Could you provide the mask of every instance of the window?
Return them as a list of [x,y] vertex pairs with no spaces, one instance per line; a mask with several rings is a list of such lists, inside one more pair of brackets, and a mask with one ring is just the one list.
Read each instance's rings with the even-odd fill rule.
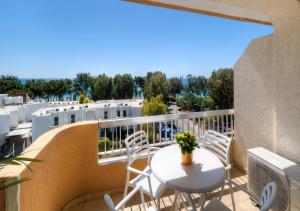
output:
[[104,114],[104,119],[108,119],[108,111],[105,111]]
[[57,115],[55,118],[54,116],[54,126],[58,126],[59,120]]
[[117,117],[120,117],[120,110],[117,110]]
[[75,123],[75,114],[71,114],[71,123]]
[[123,110],[123,117],[126,117],[127,115],[127,111],[125,110]]

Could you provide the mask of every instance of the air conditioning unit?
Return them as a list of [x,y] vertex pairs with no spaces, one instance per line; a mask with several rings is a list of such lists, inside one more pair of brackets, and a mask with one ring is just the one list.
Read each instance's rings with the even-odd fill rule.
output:
[[284,170],[292,166],[296,165],[295,163],[274,153],[267,150],[261,147],[257,148],[249,149],[247,153],[248,165],[248,189],[255,194],[260,197],[261,194],[264,187],[268,182],[273,181],[277,183],[278,187],[277,195],[275,200],[270,210],[277,211],[290,211],[290,182]]

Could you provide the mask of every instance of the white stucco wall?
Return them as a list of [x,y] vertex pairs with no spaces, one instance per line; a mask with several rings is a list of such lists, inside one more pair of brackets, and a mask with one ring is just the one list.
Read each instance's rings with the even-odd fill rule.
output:
[[235,124],[236,143],[235,150],[238,165],[245,167],[246,149],[258,146],[262,146],[271,150],[289,159],[300,162],[300,54],[300,3],[297,1],[276,1],[265,8],[261,8],[272,20],[275,31],[273,35],[268,36],[253,40],[235,65],[234,70]]
[[249,45],[234,67],[234,78],[235,120],[235,161],[238,165],[245,166],[246,164],[246,150],[253,147],[261,146],[275,152],[275,139],[276,117],[274,93],[275,83],[274,85],[273,58],[273,35],[263,37],[253,40]]

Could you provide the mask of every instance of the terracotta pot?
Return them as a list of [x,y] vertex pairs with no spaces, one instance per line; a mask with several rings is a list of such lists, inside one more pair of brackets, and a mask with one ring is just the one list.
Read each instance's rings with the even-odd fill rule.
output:
[[192,160],[193,154],[191,153],[186,153],[182,154],[184,153],[181,154],[182,158],[182,164],[185,165],[191,165],[192,164]]

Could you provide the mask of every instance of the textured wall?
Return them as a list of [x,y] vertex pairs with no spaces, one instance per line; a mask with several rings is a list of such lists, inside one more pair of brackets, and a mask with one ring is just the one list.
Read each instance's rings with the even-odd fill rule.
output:
[[264,9],[267,16],[272,18],[272,22],[275,30],[274,34],[253,40],[249,45],[234,67],[235,85],[234,84],[235,107],[236,135],[237,139],[235,153],[240,159],[235,162],[244,168],[246,164],[246,149],[253,147],[262,146],[288,158],[300,162],[300,58],[300,4],[296,1],[284,1],[282,7],[272,6]]
[[235,134],[236,138],[235,147],[235,163],[241,166],[246,166],[246,149],[258,146],[262,146],[273,151],[275,150],[275,113],[274,90],[274,78],[272,62],[273,60],[273,36],[269,35],[252,41],[234,67],[234,78],[235,120]]
[[300,83],[300,8],[300,2],[289,1],[289,3],[274,15],[274,26],[276,30],[274,37],[274,70],[276,77],[274,81],[276,85],[276,97],[275,95],[276,103],[276,149],[277,153],[299,162],[300,160]]

